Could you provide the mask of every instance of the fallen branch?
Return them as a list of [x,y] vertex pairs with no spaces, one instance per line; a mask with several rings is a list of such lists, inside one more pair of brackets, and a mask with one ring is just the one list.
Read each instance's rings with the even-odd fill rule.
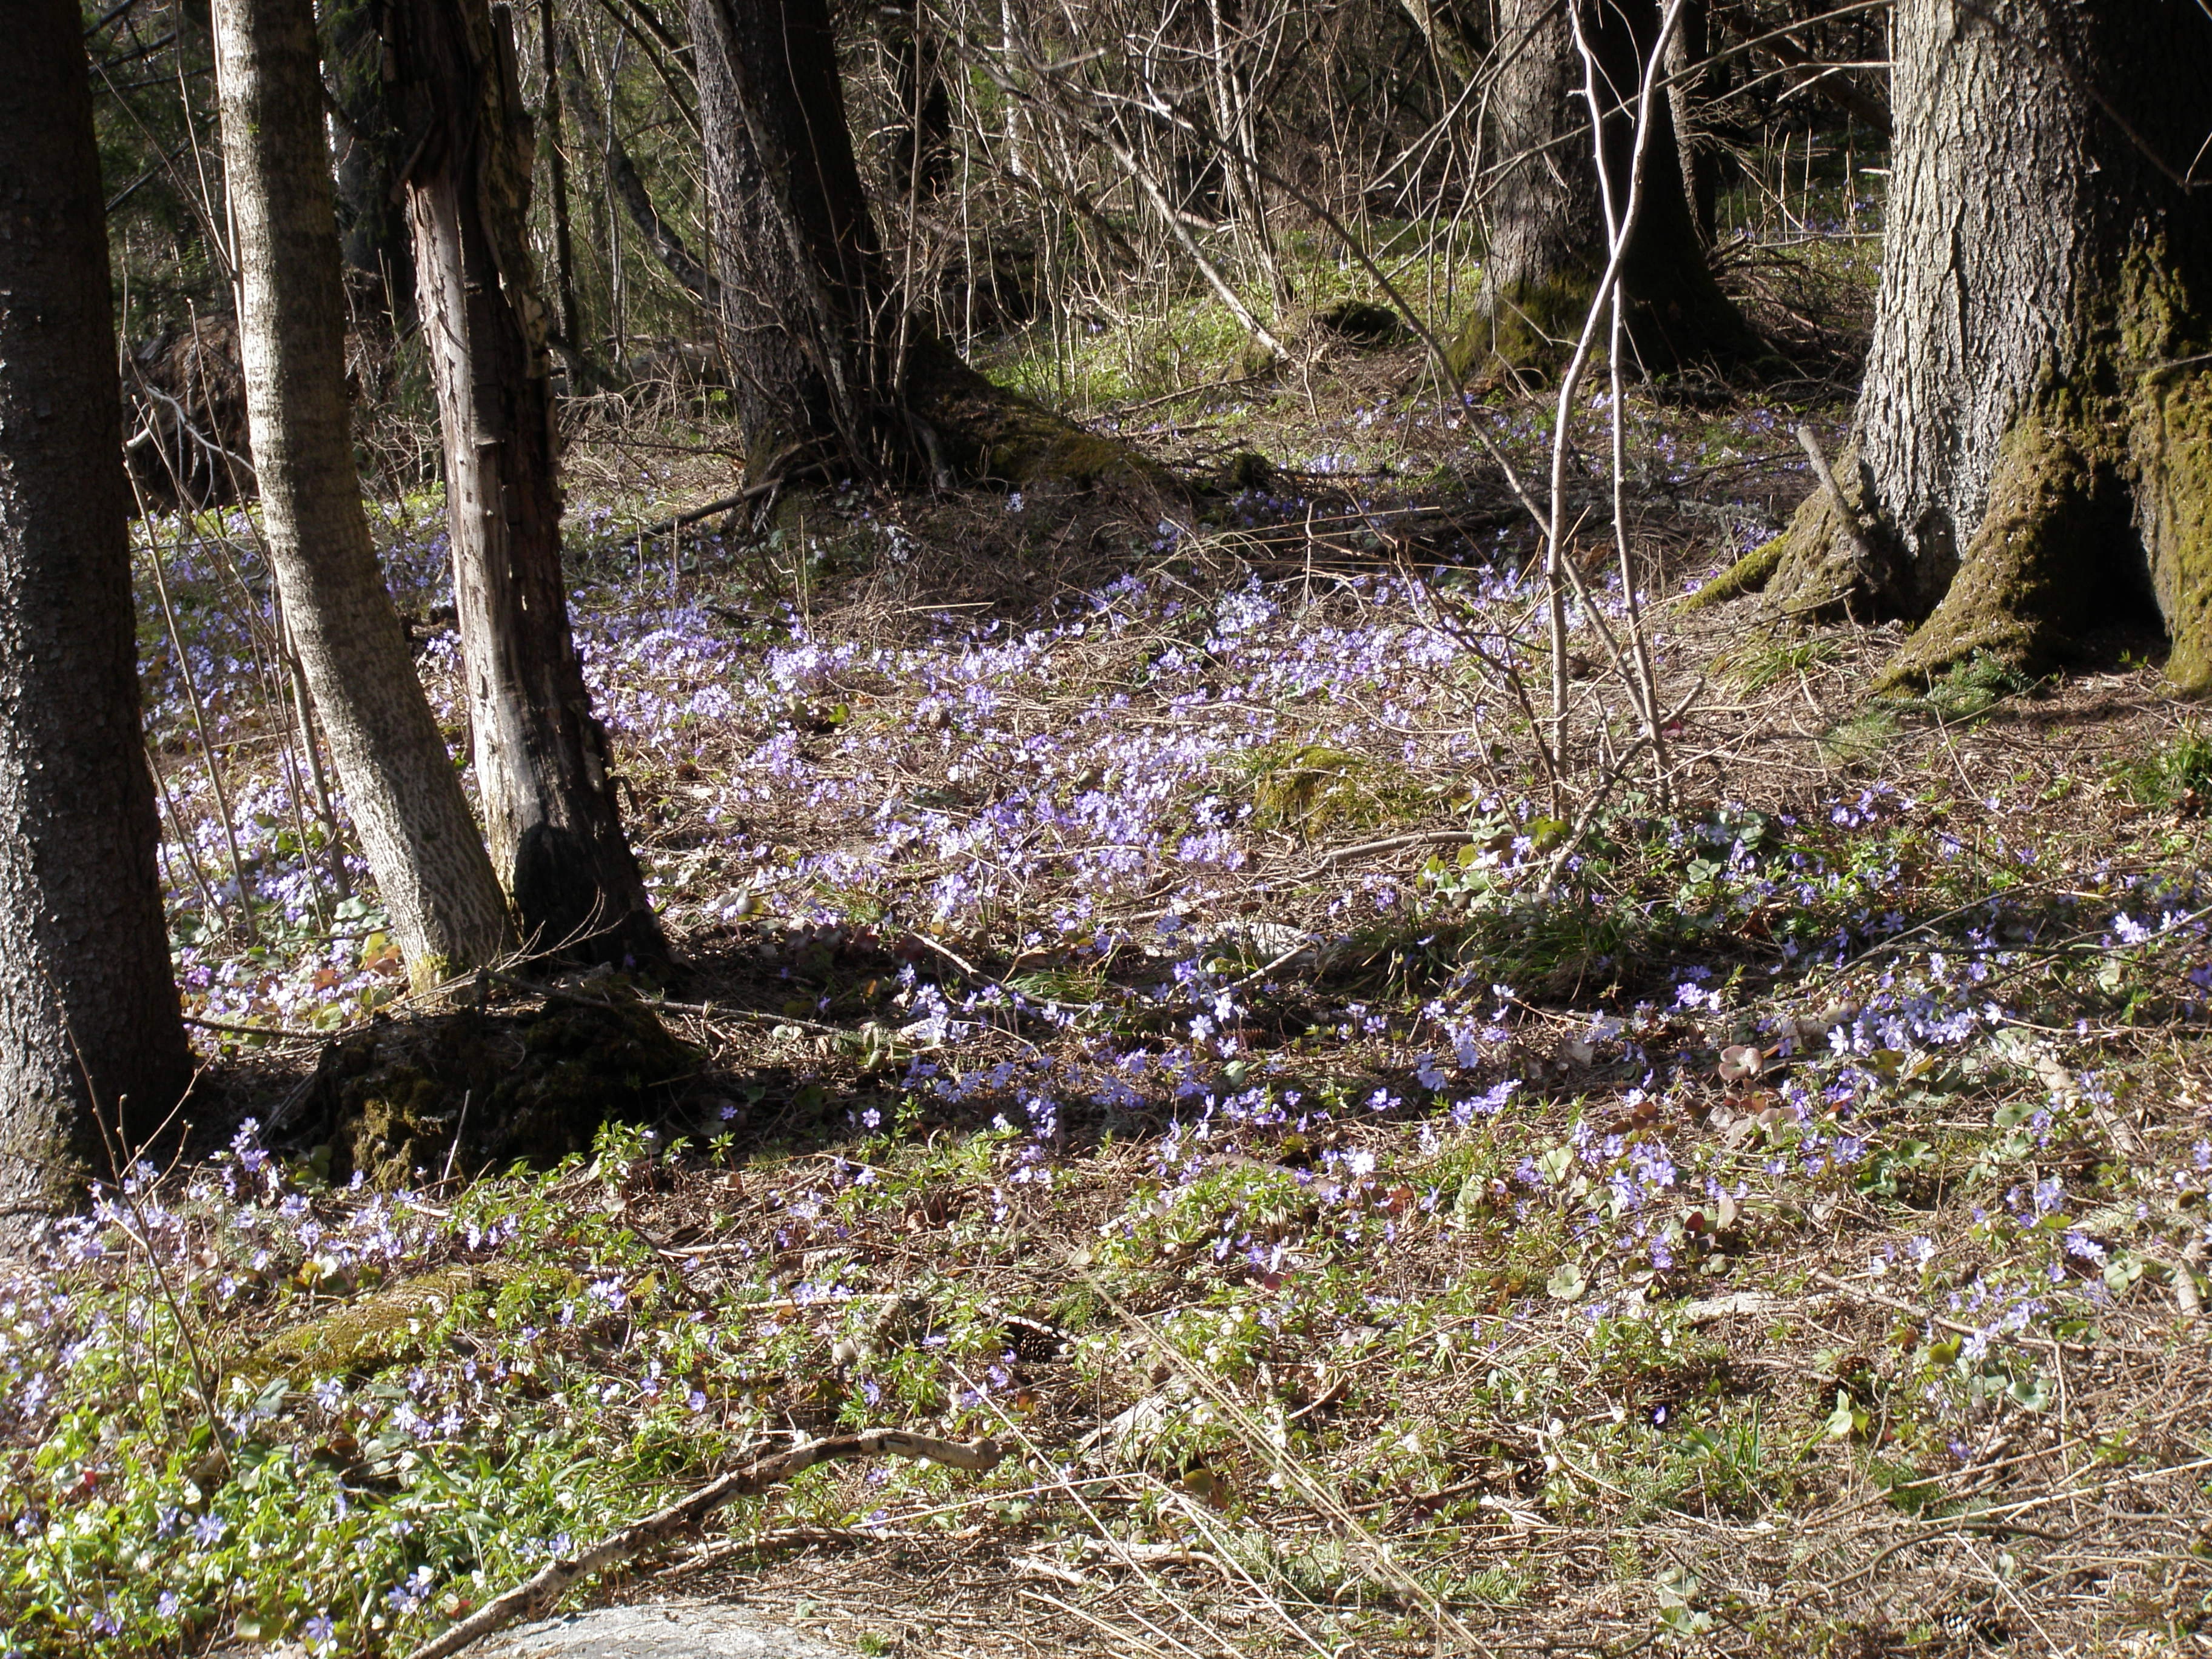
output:
[[896,1454],[972,1471],[987,1471],[1000,1462],[1004,1451],[989,1439],[969,1444],[888,1430],[876,1431],[817,1439],[726,1474],[677,1502],[623,1527],[575,1557],[554,1560],[529,1580],[493,1600],[410,1655],[408,1659],[443,1659],[518,1620],[538,1618],[552,1609],[577,1581],[629,1560],[647,1549],[695,1525],[708,1514],[737,1498],[756,1494],[822,1462]]

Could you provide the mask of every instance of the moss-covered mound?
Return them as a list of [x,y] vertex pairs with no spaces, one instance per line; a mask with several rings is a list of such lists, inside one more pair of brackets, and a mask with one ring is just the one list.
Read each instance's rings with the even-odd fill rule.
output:
[[325,1053],[314,1079],[307,1121],[323,1127],[333,1181],[344,1182],[358,1170],[371,1185],[395,1188],[451,1167],[459,1173],[520,1160],[543,1164],[589,1147],[598,1127],[610,1120],[639,1121],[663,1111],[698,1066],[696,1053],[666,1030],[647,1006],[623,991],[589,998],[554,996],[535,1012],[466,1012],[401,1024],[384,1023],[334,1043]]

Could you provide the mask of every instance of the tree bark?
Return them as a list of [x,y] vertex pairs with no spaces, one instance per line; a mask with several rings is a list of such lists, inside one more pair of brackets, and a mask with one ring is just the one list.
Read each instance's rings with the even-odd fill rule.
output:
[[402,161],[376,14],[381,0],[332,0],[323,8],[324,63],[339,137],[335,177],[340,251],[346,268],[356,279],[356,295],[365,287],[376,297],[397,334],[414,323],[412,275],[404,209],[396,198],[396,174]]
[[1827,491],[1806,502],[1785,535],[1747,560],[1743,586],[1771,570],[1771,594],[1786,611],[1807,616],[1854,606],[1927,619],[1889,669],[1892,682],[1924,677],[1982,649],[2034,670],[2069,661],[2096,627],[2155,606],[2172,639],[2169,678],[2190,690],[2212,687],[2212,206],[2182,182],[2212,122],[2212,21],[2191,0],[2149,0],[2121,12],[2046,0],[1998,7],[1975,0],[1906,0],[1899,7],[1888,238],[1872,350],[1841,475],[1841,492],[1875,556],[1861,556]]
[[191,1076],[157,884],[155,808],[142,739],[107,249],[80,12],[69,0],[31,0],[13,10],[9,72],[0,79],[0,1215],[16,1231],[27,1216],[81,1200],[88,1173],[104,1167],[96,1112],[134,1135],[157,1121]]
[[[1469,377],[1550,370],[1572,349],[1608,253],[1572,6],[1598,64],[1606,163],[1618,199],[1626,200],[1635,146],[1634,111],[1643,67],[1659,46],[1660,7],[1652,0],[1502,0],[1490,146],[1502,170],[1492,199],[1490,242],[1478,313],[1455,346],[1455,368]],[[1656,373],[1700,362],[1724,366],[1763,362],[1770,351],[1714,280],[1686,196],[1670,99],[1655,98],[1645,164],[1646,194],[1621,274],[1631,348],[1644,371]]]
[[879,243],[854,155],[836,62],[834,33],[824,0],[690,0],[715,253],[724,299],[725,343],[750,459],[759,468],[788,452],[838,455],[877,470],[914,453],[916,440],[895,417],[902,366],[896,321],[885,316],[888,296]]
[[1116,440],[1102,437],[997,386],[969,366],[906,307],[886,276],[879,240],[854,155],[825,0],[690,0],[724,344],[751,477],[814,476],[948,483],[956,477],[1012,483],[1115,483],[1149,493],[1180,493],[1170,475]]
[[214,15],[224,170],[239,255],[241,348],[267,550],[309,690],[322,717],[352,816],[416,988],[497,958],[513,945],[506,902],[419,679],[373,549],[356,474],[343,364],[344,317],[311,0],[215,0]]
[[594,717],[569,626],[561,556],[559,495],[544,314],[523,235],[532,160],[531,125],[520,102],[507,10],[475,0],[395,0],[392,48],[411,100],[416,157],[404,179],[416,262],[416,283],[441,417],[458,611],[478,785],[495,868],[513,899],[531,949],[662,969],[668,952],[620,823],[606,735]]

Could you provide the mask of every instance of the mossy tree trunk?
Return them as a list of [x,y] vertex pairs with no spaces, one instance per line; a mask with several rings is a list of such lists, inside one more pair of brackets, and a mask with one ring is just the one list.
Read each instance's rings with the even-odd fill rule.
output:
[[[1643,69],[1658,48],[1662,12],[1655,0],[1500,0],[1498,70],[1488,147],[1503,170],[1491,203],[1489,245],[1479,311],[1455,345],[1455,367],[1468,378],[1548,372],[1565,359],[1580,330],[1608,253],[1599,177],[1590,138],[1584,64],[1574,36],[1577,16],[1597,64],[1606,167],[1618,199],[1626,200],[1636,143],[1634,112]],[[1633,356],[1646,371],[1660,372],[1697,362],[1723,365],[1764,360],[1769,349],[1715,281],[1686,189],[1670,97],[1655,98],[1644,164],[1646,192],[1621,272]]]
[[690,0],[722,331],[750,471],[757,477],[875,477],[893,481],[1114,482],[1172,490],[1170,475],[1116,441],[1099,437],[989,382],[933,334],[891,280],[852,146],[826,0]]
[[1825,489],[1806,502],[1780,541],[1751,557],[1772,570],[1769,592],[1785,611],[1807,617],[1851,608],[1925,619],[1889,670],[1893,683],[1926,676],[1982,649],[2034,672],[2065,662],[2093,629],[2155,605],[2172,641],[2170,678],[2191,690],[2212,685],[2212,201],[2182,183],[2212,123],[2212,19],[2192,0],[2148,0],[2121,9],[2032,0],[1996,9],[1966,0],[1902,0],[1897,10],[1893,149],[1887,252],[1870,359],[1838,479],[1861,534],[1853,536]]

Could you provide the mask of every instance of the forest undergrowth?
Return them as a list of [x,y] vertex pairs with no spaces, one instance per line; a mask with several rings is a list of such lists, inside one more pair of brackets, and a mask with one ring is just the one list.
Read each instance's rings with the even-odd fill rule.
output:
[[[1896,629],[1787,631],[1752,612],[1668,605],[1780,525],[1809,482],[1792,426],[1838,407],[1686,387],[1632,401],[1629,510],[1674,723],[1666,776],[1624,764],[1602,797],[1550,786],[1528,737],[1539,606],[1529,527],[1480,441],[1538,471],[1546,419],[1526,404],[1439,398],[1409,354],[1338,349],[1316,372],[1123,410],[1119,426],[1212,482],[1195,507],[1035,494],[894,501],[848,489],[679,536],[639,530],[729,486],[713,427],[682,414],[580,430],[570,457],[576,625],[653,890],[688,968],[672,987],[517,969],[416,1000],[298,726],[245,518],[144,520],[146,681],[179,968],[210,1069],[184,1146],[165,1139],[0,1290],[0,1617],[11,1652],[399,1654],[533,1571],[789,1437],[888,1425],[1007,1447],[987,1475],[896,1462],[819,1468],[574,1597],[732,1596],[876,1653],[2153,1652],[2193,1647],[2212,1603],[2203,1261],[2212,1175],[2212,902],[2202,887],[2212,735],[2159,696],[2154,642],[2117,637],[2100,667],[2039,684],[1979,661],[1912,696],[1867,693]],[[395,1042],[450,1030],[517,1047],[495,1066],[622,1095],[628,1116],[550,1169],[480,1159],[491,1097]],[[386,562],[460,753],[440,500],[385,505]],[[1574,672],[1592,674],[1620,606],[1605,489],[1580,474],[1591,605],[1576,613]],[[528,1022],[579,1009],[656,1016],[676,1044],[571,1053]],[[368,1120],[407,1127],[409,1155],[371,1170],[351,1135]],[[1571,736],[1599,775],[1607,732]]]

